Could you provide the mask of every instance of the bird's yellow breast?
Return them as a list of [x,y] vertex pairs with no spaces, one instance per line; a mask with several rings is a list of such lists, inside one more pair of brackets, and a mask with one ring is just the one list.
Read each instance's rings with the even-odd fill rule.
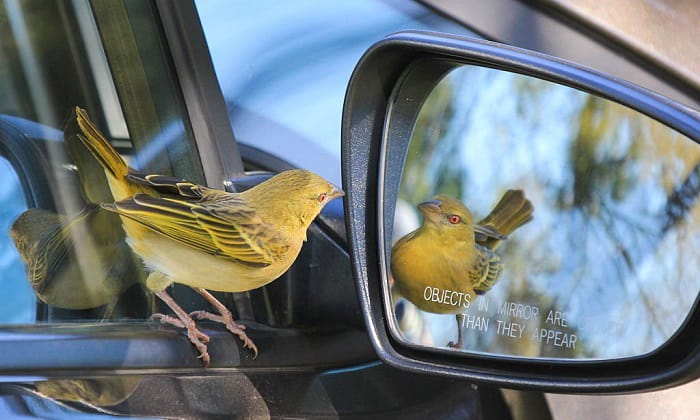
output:
[[443,243],[446,239],[429,233],[419,231],[419,233],[396,244],[392,250],[391,263],[391,269],[397,291],[422,310],[430,312],[444,314],[465,312],[471,302],[476,296],[469,280],[469,274],[473,252],[463,243]]
[[265,267],[260,267],[243,264],[213,255],[207,254],[154,232],[140,224],[122,216],[124,227],[129,238],[128,242],[136,254],[140,256],[146,266],[152,271],[160,271],[172,282],[184,284],[191,287],[199,287],[214,291],[225,292],[240,292],[252,290],[263,286],[278,278],[290,268],[301,248],[302,242],[294,243],[290,248],[280,259]]

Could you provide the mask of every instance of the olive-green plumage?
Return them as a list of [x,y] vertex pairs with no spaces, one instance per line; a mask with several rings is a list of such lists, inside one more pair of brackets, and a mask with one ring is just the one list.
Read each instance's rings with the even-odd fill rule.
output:
[[[455,198],[445,195],[437,195],[432,200],[419,204],[418,208],[424,216],[423,223],[419,228],[403,237],[392,247],[391,260],[391,270],[394,281],[395,292],[406,298],[423,311],[444,314],[463,314],[468,306],[463,299],[471,300],[491,289],[498,279],[503,269],[503,262],[495,251],[502,241],[516,229],[532,219],[533,207],[520,190],[508,190],[487,217],[475,224],[471,213],[465,205]],[[446,289],[451,298],[449,302],[442,298],[433,298],[433,289],[438,289],[441,295]]]
[[[177,316],[155,315],[163,322],[187,328],[189,337],[208,365],[209,361],[206,345],[208,337],[196,328],[193,316],[221,322],[257,354],[257,348],[244,332],[244,326],[234,323],[230,312],[207,291],[240,292],[258,288],[276,279],[290,267],[298,255],[310,224],[328,202],[344,193],[321,177],[306,170],[292,170],[281,173],[244,192],[230,193],[206,187],[168,176],[139,173],[130,168],[89,120],[84,110],[76,109],[74,114],[82,135],[76,137],[93,156],[103,169],[113,200],[101,204],[102,208],[119,215],[129,244],[151,272],[146,282],[148,287],[174,310]],[[164,290],[170,283],[179,283],[192,287],[215,306],[221,315],[198,311],[192,314],[185,313]]]

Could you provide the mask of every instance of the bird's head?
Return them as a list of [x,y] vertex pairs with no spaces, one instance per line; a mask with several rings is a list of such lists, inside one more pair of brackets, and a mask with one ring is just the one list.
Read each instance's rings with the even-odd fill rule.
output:
[[445,235],[448,239],[457,240],[468,240],[478,235],[502,240],[507,238],[490,226],[482,226],[473,222],[473,217],[470,211],[462,202],[457,199],[447,195],[442,194],[436,196],[431,200],[419,204],[418,208],[424,216],[423,228],[436,228],[441,235]]
[[343,191],[323,178],[307,170],[296,169],[279,173],[265,182],[259,185],[257,189],[261,192],[261,196],[267,197],[268,203],[273,204],[277,214],[287,216],[289,221],[300,222],[304,231],[308,228],[312,221],[321,211],[325,205],[334,199],[344,195]]
[[433,224],[441,229],[464,230],[473,229],[473,218],[471,213],[467,207],[460,201],[452,197],[445,195],[437,195],[431,200],[422,203],[418,205],[418,209],[424,216],[424,224]]

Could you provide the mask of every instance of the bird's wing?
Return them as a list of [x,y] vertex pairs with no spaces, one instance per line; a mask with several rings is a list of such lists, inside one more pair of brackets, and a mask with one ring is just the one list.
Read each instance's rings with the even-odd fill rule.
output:
[[486,241],[489,239],[503,240],[508,238],[499,232],[496,228],[490,225],[486,225],[476,224],[474,227],[475,240],[480,243]]
[[145,174],[130,168],[126,178],[132,181],[152,188],[161,194],[172,196],[177,196],[189,199],[202,200],[214,200],[218,197],[224,197],[228,193],[214,189],[209,188],[178,178],[170,176],[154,174]]
[[402,246],[406,243],[412,240],[417,236],[418,230],[414,230],[400,238],[392,247],[392,253],[394,249],[397,249]]
[[496,283],[503,269],[503,264],[499,256],[492,250],[488,248],[476,245],[476,256],[470,274],[470,280],[476,294],[481,295],[489,291]]
[[111,204],[104,204],[103,207],[142,224],[154,231],[197,250],[253,266],[266,266],[280,258],[290,247],[273,228],[262,222],[255,212],[240,199],[229,195],[223,199],[204,202],[152,196],[144,194],[138,194],[131,198]]

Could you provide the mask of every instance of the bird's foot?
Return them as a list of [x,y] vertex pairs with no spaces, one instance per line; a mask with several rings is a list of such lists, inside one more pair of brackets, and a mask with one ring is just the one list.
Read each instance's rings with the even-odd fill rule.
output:
[[181,328],[185,328],[184,323],[178,318],[160,313],[154,313],[149,317],[149,321],[154,322],[152,321],[157,321],[163,324],[167,324],[175,326]]
[[461,342],[459,341],[456,343],[452,341],[450,341],[449,343],[448,341],[447,347],[453,348],[456,349],[462,349],[463,347]]
[[[195,322],[174,300],[165,290],[154,290],[154,294],[170,307],[177,316],[175,317],[158,313],[153,314],[150,318],[152,320],[160,320],[161,323],[168,324],[181,328],[187,329],[187,336],[190,341],[197,349],[200,355],[197,357],[202,359],[207,368],[210,363],[210,357],[208,353],[207,343],[211,342],[209,336],[200,331],[197,327]],[[151,279],[155,279],[155,282],[160,281],[160,277],[165,275],[157,271],[150,274],[147,282],[151,282]]]
[[[179,318],[172,316],[159,313],[154,313],[149,319],[149,321],[158,321],[163,324],[167,324],[184,329],[188,328]],[[209,343],[210,337],[202,332],[192,323],[194,330],[198,339],[205,343]]]
[[250,348],[254,353],[253,359],[257,357],[258,351],[257,347],[244,331],[246,327],[244,325],[235,323],[231,314],[228,310],[220,315],[205,311],[193,311],[189,315],[194,318],[201,320],[205,319],[221,323],[226,326],[227,330],[238,336],[241,341],[243,342],[244,348]]
[[208,349],[206,344],[210,342],[210,337],[199,330],[194,322],[194,321],[186,323],[178,318],[160,313],[155,313],[148,319],[151,321],[158,321],[163,324],[167,324],[186,329],[188,338],[195,347],[196,347],[200,354],[201,355],[197,357],[202,359],[206,367],[208,367],[210,363],[210,357],[208,353]]
[[[201,358],[205,365],[205,367],[209,367],[210,363],[210,357],[208,353],[208,348],[205,342],[207,343],[209,342],[209,337],[200,332],[195,326],[194,328],[194,323],[192,323],[192,327],[187,327],[187,335],[192,344],[196,347],[200,354],[197,358]],[[206,337],[206,341],[204,342],[200,341],[200,335],[204,335]]]

